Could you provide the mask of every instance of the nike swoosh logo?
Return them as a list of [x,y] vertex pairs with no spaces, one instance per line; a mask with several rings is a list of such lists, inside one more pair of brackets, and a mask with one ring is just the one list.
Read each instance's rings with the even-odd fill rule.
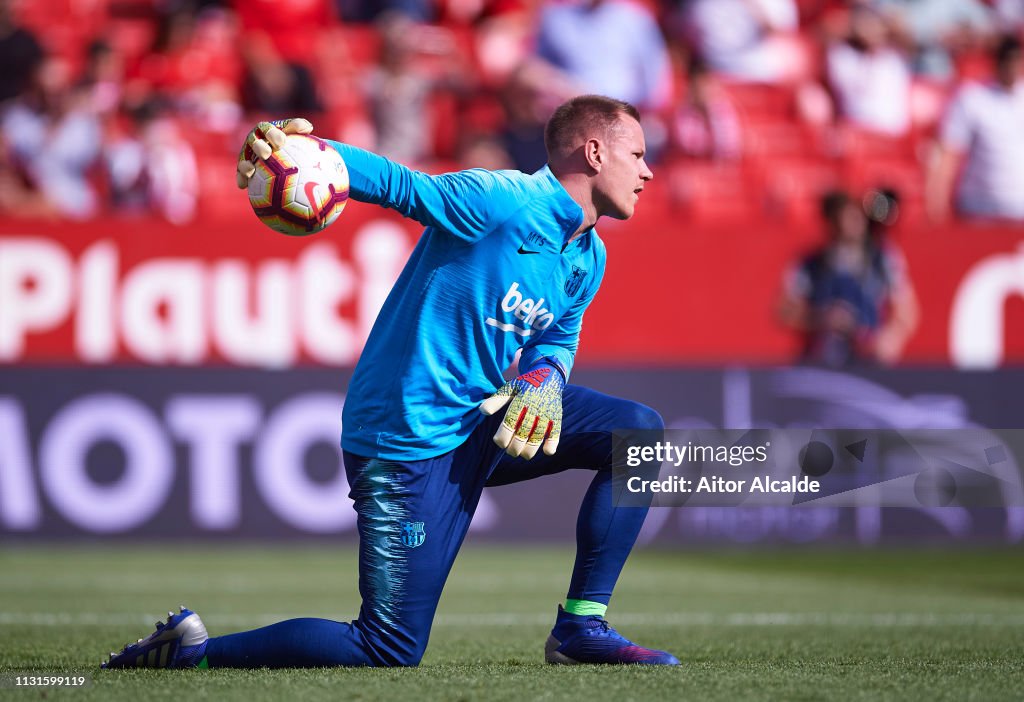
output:
[[318,220],[322,218],[322,213],[319,201],[316,197],[316,189],[319,185],[318,183],[311,181],[307,181],[304,186],[304,191],[307,201],[314,212]]
[[521,254],[536,254],[540,253],[540,251],[536,251],[528,250],[524,249],[522,245],[521,245],[516,253]]

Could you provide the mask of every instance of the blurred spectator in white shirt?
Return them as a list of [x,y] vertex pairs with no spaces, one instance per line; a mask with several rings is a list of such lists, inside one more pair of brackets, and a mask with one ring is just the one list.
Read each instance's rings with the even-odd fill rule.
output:
[[162,102],[156,97],[132,110],[132,132],[111,139],[105,150],[104,161],[112,204],[118,213],[153,213],[175,224],[186,224],[195,216],[198,199],[199,175],[195,153],[188,139]]
[[24,173],[29,185],[41,194],[48,206],[68,218],[85,219],[96,213],[98,205],[97,193],[90,179],[90,171],[99,156],[102,134],[100,121],[92,109],[87,95],[82,90],[73,90],[68,65],[60,59],[47,58],[33,76],[26,93],[11,103],[5,112],[0,127],[13,166]]
[[911,126],[910,99],[911,73],[903,54],[893,44],[891,30],[885,20],[876,10],[859,5],[851,10],[847,38],[828,46],[826,58],[828,82],[834,96],[839,116],[850,124],[871,131],[896,136],[905,134]]
[[[469,87],[470,79],[465,70],[466,58],[460,55],[449,32],[443,28],[418,25],[403,14],[392,13],[380,16],[378,22],[381,38],[380,61],[365,77],[364,88],[372,116],[376,140],[375,151],[394,160],[407,164],[420,165],[434,155],[433,140],[435,126],[430,107],[430,99],[435,92],[445,91],[460,92]],[[427,65],[433,65],[433,70],[428,70]]]
[[785,37],[798,29],[799,21],[798,7],[794,0],[683,0],[673,22],[686,43],[713,70],[736,80],[771,83],[784,80],[789,76],[791,55]]
[[674,149],[679,154],[690,158],[716,160],[736,160],[742,155],[742,132],[739,116],[735,107],[721,88],[720,83],[700,59],[692,58],[687,69],[688,78],[686,94],[676,111],[672,126],[672,138]]
[[970,82],[963,86],[951,103],[941,126],[938,149],[932,164],[926,195],[929,214],[936,222],[946,218],[949,210],[954,183],[961,161],[964,161],[956,191],[955,202],[958,213],[967,217],[1002,219],[1024,221],[1024,92],[1022,47],[1018,37],[1008,35],[1001,40],[995,50],[995,80],[987,82]]
[[82,95],[82,105],[97,116],[105,126],[115,118],[123,103],[125,90],[125,67],[122,57],[109,42],[103,39],[96,39],[91,42],[86,50],[86,61],[80,76],[73,89]]
[[905,33],[913,47],[912,63],[915,74],[946,82],[954,76],[953,54],[975,48],[993,31],[992,11],[978,0],[874,0],[873,5],[895,22],[900,31]]
[[376,151],[394,160],[410,164],[419,164],[430,155],[432,130],[428,101],[432,87],[432,80],[416,63],[415,26],[412,20],[403,15],[387,13],[378,23],[381,38],[380,61],[366,76],[364,88],[367,95],[376,135]]

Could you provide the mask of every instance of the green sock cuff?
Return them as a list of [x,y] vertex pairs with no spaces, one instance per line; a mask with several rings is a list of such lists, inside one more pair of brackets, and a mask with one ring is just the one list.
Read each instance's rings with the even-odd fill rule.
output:
[[208,657],[204,656],[201,660],[196,667],[199,669],[209,669]]
[[564,608],[565,611],[575,615],[584,616],[604,616],[607,610],[607,605],[597,602],[585,600],[573,599],[567,599]]

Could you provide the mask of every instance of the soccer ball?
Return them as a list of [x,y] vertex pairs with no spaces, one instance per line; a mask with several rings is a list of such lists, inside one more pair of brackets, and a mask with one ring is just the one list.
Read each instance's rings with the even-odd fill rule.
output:
[[265,160],[256,159],[254,173],[249,180],[248,189],[249,200],[257,217],[274,231],[291,236],[305,236],[319,232],[336,220],[346,205],[349,191],[349,178],[346,166],[339,153],[326,142],[313,135],[287,135],[285,144]]

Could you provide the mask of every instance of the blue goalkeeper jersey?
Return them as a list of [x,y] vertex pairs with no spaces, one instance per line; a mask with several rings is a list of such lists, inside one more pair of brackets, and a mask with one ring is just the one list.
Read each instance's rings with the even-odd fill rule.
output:
[[605,270],[606,250],[593,228],[566,244],[583,220],[583,211],[546,167],[532,175],[514,171],[471,170],[435,176],[417,172],[372,153],[339,142],[330,142],[342,154],[350,174],[350,198],[391,208],[426,227],[373,326],[349,386],[343,414],[342,448],[360,456],[399,460],[420,460],[438,456],[459,446],[483,418],[476,406],[504,383],[503,374],[521,347],[520,368],[526,368],[548,356],[568,372],[573,366],[584,312],[596,293]]

